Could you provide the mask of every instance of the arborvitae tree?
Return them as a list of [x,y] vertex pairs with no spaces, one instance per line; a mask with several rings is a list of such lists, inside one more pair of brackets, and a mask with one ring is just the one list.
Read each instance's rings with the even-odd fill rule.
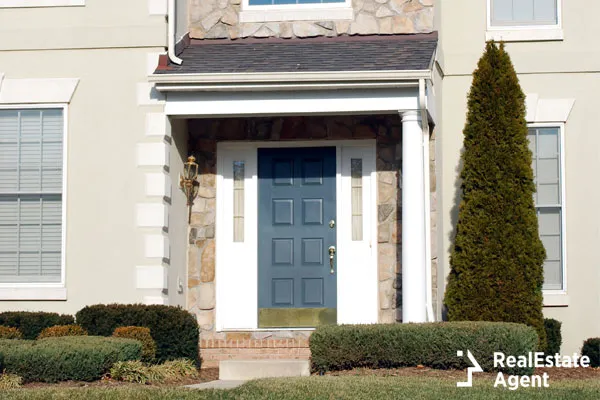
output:
[[538,223],[533,197],[535,190],[532,168],[532,154],[528,146],[525,98],[510,58],[503,45],[489,42],[474,74],[468,101],[467,121],[464,130],[464,151],[462,155],[461,188],[462,193],[455,240],[450,262],[451,268],[445,299],[449,321],[498,321],[523,323],[535,328],[540,338],[540,349],[545,349],[546,343],[542,307],[543,264],[546,254],[538,233]]

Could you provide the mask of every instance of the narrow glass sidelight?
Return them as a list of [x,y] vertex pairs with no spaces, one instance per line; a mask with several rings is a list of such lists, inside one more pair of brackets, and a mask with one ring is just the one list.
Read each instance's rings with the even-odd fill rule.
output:
[[245,170],[245,161],[234,161],[233,166],[233,193],[234,197],[233,202],[233,242],[244,242],[244,192]]
[[351,161],[351,196],[352,218],[352,241],[363,241],[363,166],[362,159],[353,159]]

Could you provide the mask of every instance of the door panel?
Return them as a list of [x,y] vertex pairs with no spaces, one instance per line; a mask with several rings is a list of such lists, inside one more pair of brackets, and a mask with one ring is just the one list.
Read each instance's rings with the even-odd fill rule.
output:
[[259,327],[304,327],[336,322],[337,295],[335,263],[333,274],[330,267],[328,250],[330,246],[336,246],[336,228],[329,225],[329,221],[336,220],[336,147],[311,148],[258,149],[258,199],[259,203],[258,224],[258,289]]

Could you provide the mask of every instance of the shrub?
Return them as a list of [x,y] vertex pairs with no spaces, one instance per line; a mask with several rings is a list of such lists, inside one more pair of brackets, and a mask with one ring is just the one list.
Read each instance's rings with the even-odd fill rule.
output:
[[149,328],[152,337],[156,343],[156,361],[161,362],[178,358],[187,358],[195,361],[199,366],[199,329],[196,319],[193,315],[179,307],[156,305],[125,305],[114,304],[110,305],[96,305],[86,307],[78,312],[76,316],[77,322],[93,335],[110,336],[117,327],[128,326],[139,326]]
[[546,255],[538,230],[538,223],[534,201],[535,186],[525,113],[525,98],[510,58],[503,45],[489,42],[473,76],[473,81],[468,98],[467,122],[464,128],[464,150],[462,154],[461,197],[455,239],[450,262],[451,266],[445,298],[449,321],[494,321],[523,323],[536,329],[539,337],[539,350],[546,350],[546,340],[542,310],[543,265]]
[[42,331],[38,337],[38,339],[53,337],[78,336],[87,336],[87,331],[78,325],[59,325],[47,328]]
[[561,328],[562,324],[560,321],[553,319],[544,319],[544,325],[547,339],[547,343],[546,354],[551,355],[559,354],[562,343],[562,339]]
[[596,368],[600,368],[600,337],[598,338],[590,338],[585,341],[582,348],[581,352],[582,356],[588,356],[590,360],[590,366]]
[[56,313],[38,312],[5,312],[0,314],[0,325],[2,325],[17,328],[23,335],[24,339],[32,340],[36,339],[42,330],[48,327],[59,325],[65,325],[74,324],[74,320],[73,316],[67,315],[60,315]]
[[12,327],[0,326],[0,339],[22,339],[23,337],[22,333],[16,328]]
[[[389,368],[417,366],[421,365],[438,369],[463,369],[471,366],[466,356],[469,349],[485,371],[493,371],[493,352],[502,352],[506,355],[525,355],[535,350],[538,338],[534,329],[521,324],[485,322],[447,322],[445,323],[356,325],[323,326],[317,328],[310,338],[310,344],[312,367],[314,371],[340,370],[360,367],[375,368]],[[500,368],[497,370],[514,374],[531,374],[534,369],[524,368]],[[465,357],[456,357],[459,350],[464,351]]]
[[187,378],[196,377],[198,373],[194,361],[186,359],[169,360],[163,364],[148,366],[138,361],[128,361],[115,363],[111,369],[110,374],[113,379],[127,382],[131,382],[144,384],[149,383],[176,382]]
[[126,327],[119,327],[115,329],[112,336],[115,337],[128,338],[138,340],[142,343],[142,361],[148,362],[152,362],[155,358],[156,352],[156,344],[152,337],[150,333],[150,329],[143,327],[130,326]]
[[140,342],[129,339],[79,336],[40,339],[36,341],[16,340],[0,340],[0,353],[4,354],[6,372],[19,375],[27,382],[54,382],[71,380],[80,381],[91,381],[99,379],[106,373],[115,362],[140,359],[142,346]]
[[17,375],[2,373],[4,374],[0,374],[0,390],[16,389],[20,387],[22,383],[22,378]]

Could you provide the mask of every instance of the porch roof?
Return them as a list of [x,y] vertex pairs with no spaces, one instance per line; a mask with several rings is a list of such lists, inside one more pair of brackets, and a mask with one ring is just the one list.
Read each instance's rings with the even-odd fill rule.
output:
[[182,66],[170,63],[165,66],[160,66],[155,70],[155,75],[184,74],[211,74],[332,72],[341,71],[353,72],[364,71],[368,72],[381,71],[423,71],[430,70],[437,43],[437,32],[427,34],[374,36],[350,36],[331,38],[285,39],[252,39],[224,40],[194,40],[178,55],[183,61]]

